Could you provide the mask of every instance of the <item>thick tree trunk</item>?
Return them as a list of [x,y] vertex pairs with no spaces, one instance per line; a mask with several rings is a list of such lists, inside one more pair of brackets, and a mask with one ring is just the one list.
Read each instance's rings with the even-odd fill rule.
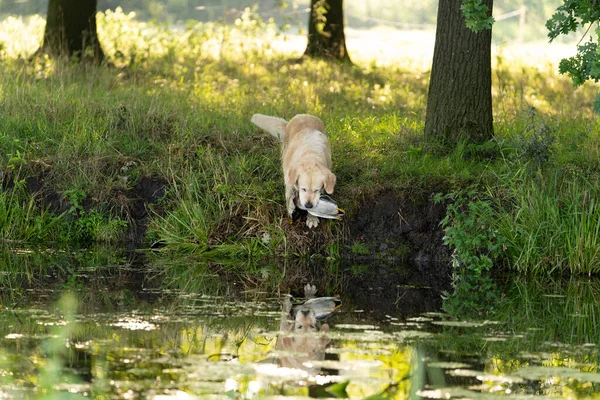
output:
[[339,60],[345,62],[351,62],[346,47],[344,28],[343,0],[311,0],[311,11],[309,17],[308,41],[304,56],[316,58],[322,58]]
[[97,63],[102,62],[104,55],[98,40],[96,22],[97,0],[50,0],[48,6],[47,19],[42,50],[52,56],[77,57],[84,59],[91,59]]
[[[491,29],[485,29],[476,33],[466,27],[459,0],[439,0],[436,37],[426,113],[425,132],[426,138],[446,142],[455,143],[461,139],[479,143],[491,139],[493,134],[492,98],[491,91]],[[491,13],[494,0],[482,0]]]

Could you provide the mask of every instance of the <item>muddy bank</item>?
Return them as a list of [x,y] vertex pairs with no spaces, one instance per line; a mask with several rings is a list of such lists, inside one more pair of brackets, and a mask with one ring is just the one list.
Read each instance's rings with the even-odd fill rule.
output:
[[[302,296],[301,289],[305,283],[314,283],[322,295],[335,287],[345,303],[350,303],[350,308],[361,308],[378,321],[388,315],[400,317],[415,316],[425,312],[440,311],[442,304],[441,292],[450,290],[451,274],[450,253],[442,240],[444,233],[439,223],[445,217],[445,205],[433,203],[429,194],[418,193],[406,194],[386,190],[372,197],[365,198],[357,210],[349,213],[344,217],[340,251],[342,260],[338,268],[340,278],[336,280],[325,272],[329,266],[326,260],[316,261],[307,264],[305,260],[287,265],[286,277],[280,286],[284,290],[291,287],[294,295]],[[317,229],[310,231],[304,227],[304,220],[296,221],[295,232],[302,232],[312,250],[317,252],[326,246],[328,229],[324,226],[332,221],[323,223]]]
[[[385,190],[362,201],[358,208],[347,213],[342,222],[325,221],[316,229],[308,230],[302,219],[291,225],[285,222],[283,229],[289,240],[300,238],[298,244],[305,247],[306,254],[327,256],[326,250],[333,239],[338,241],[341,260],[337,272],[341,279],[319,263],[307,263],[306,259],[286,261],[287,268],[284,280],[280,286],[284,291],[288,288],[298,292],[307,281],[316,284],[321,294],[336,287],[348,300],[382,316],[386,314],[416,315],[423,312],[440,310],[441,304],[441,291],[449,289],[450,277],[449,249],[442,243],[443,231],[439,224],[445,214],[445,206],[432,203],[430,194],[416,193],[396,193],[390,190]],[[135,248],[148,246],[144,239],[150,216],[150,211],[162,213],[161,202],[168,189],[168,181],[155,177],[143,177],[132,189],[116,191],[110,195],[111,201],[121,206],[116,209],[120,217],[128,221],[128,229],[124,242],[124,247]],[[39,199],[40,205],[58,213],[66,212],[71,205],[65,195],[51,190],[42,177],[27,179],[25,183],[27,191]],[[83,205],[86,210],[99,205],[92,198],[85,198]],[[332,230],[326,224],[340,224],[332,231],[337,231],[337,237],[331,237]]]
[[365,199],[353,218],[346,220],[349,235],[344,249],[343,274],[348,277],[346,286],[348,297],[378,319],[388,315],[412,316],[427,312],[439,311],[442,305],[441,292],[450,289],[451,271],[449,249],[441,242],[444,234],[439,222],[445,217],[445,206],[433,203],[429,194],[401,194],[390,191],[384,191],[371,198]]
[[[418,193],[396,193],[390,190],[385,190],[375,195],[363,199],[357,209],[348,213],[341,222],[331,221],[323,221],[317,229],[307,229],[304,218],[291,224],[282,224],[284,232],[292,242],[304,248],[304,254],[312,255],[322,253],[333,240],[340,243],[340,254],[343,259],[355,262],[382,262],[386,263],[413,262],[417,264],[425,264],[433,262],[446,262],[449,258],[448,248],[442,244],[443,231],[439,225],[445,214],[445,205],[432,203],[430,194]],[[98,199],[88,195],[80,202],[85,211],[101,206],[107,207],[128,222],[128,230],[123,241],[143,248],[146,230],[150,217],[149,210],[162,214],[162,201],[170,185],[165,179],[152,176],[144,176],[131,189],[115,189]],[[64,213],[73,206],[66,194],[57,192],[46,181],[44,174],[25,179],[25,191],[37,199],[39,206],[58,214]],[[222,236],[221,240],[212,240],[217,244],[238,233],[232,230],[243,228],[244,220],[243,215],[231,215],[239,220],[238,224],[228,224],[225,233],[218,229],[214,230]],[[336,238],[332,236],[328,224],[340,224]],[[14,185],[11,180],[5,178],[3,190],[10,190]]]
[[435,262],[446,262],[449,258],[449,251],[442,241],[444,233],[440,226],[440,221],[445,217],[445,206],[441,204],[434,204],[429,194],[418,193],[414,194],[396,193],[386,190],[370,198],[365,199],[354,214],[346,220],[349,236],[343,257],[347,259],[371,261],[376,260],[388,263],[409,261],[419,264],[425,264]]

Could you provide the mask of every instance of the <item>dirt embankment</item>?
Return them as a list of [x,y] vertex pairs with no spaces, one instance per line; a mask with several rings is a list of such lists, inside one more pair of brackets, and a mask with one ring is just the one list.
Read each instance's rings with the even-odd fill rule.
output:
[[[386,190],[363,200],[357,210],[344,216],[340,247],[342,281],[333,285],[324,277],[323,268],[315,268],[312,273],[302,268],[291,268],[283,285],[292,288],[301,288],[308,281],[318,284],[320,293],[324,293],[331,286],[341,286],[346,298],[360,306],[382,315],[389,314],[414,315],[424,312],[440,310],[441,304],[440,292],[449,289],[451,272],[449,249],[442,243],[443,232],[439,224],[445,214],[445,205],[433,203],[429,195],[400,193]],[[143,240],[149,220],[149,209],[161,212],[159,204],[168,189],[168,181],[155,177],[144,177],[131,189],[112,194],[123,207],[120,212],[129,223],[125,240],[127,248],[144,246]],[[65,212],[70,206],[67,197],[48,188],[43,177],[26,179],[26,188],[30,194],[36,193],[41,205],[57,213]],[[321,252],[331,239],[325,223],[313,231],[306,229],[302,219],[286,229],[286,235],[292,233],[303,237],[303,245],[309,246],[310,251]],[[92,199],[86,199],[83,205],[86,209],[95,206]]]
[[380,318],[386,315],[417,315],[424,312],[439,311],[442,305],[441,292],[450,288],[451,273],[450,250],[442,243],[444,233],[439,223],[445,217],[445,205],[433,203],[430,196],[420,194],[416,195],[399,194],[391,191],[384,191],[371,198],[365,200],[359,208],[354,218],[347,220],[349,234],[344,255],[344,270],[348,277],[348,291],[354,301]]
[[[293,294],[301,296],[301,289],[305,283],[316,284],[319,293],[324,294],[333,287],[337,287],[345,303],[350,303],[350,309],[362,309],[378,320],[390,315],[407,317],[440,310],[442,305],[441,292],[450,289],[451,269],[449,249],[443,244],[443,230],[439,225],[445,214],[445,205],[433,203],[430,195],[421,193],[397,193],[387,189],[363,200],[357,210],[344,216],[340,250],[342,261],[339,267],[341,281],[332,282],[325,272],[328,268],[325,260],[289,265],[285,280],[281,283],[282,290],[292,287]],[[314,253],[326,248],[327,234],[326,222],[310,232],[306,227],[303,220],[298,220],[291,229],[290,236],[298,235]]]

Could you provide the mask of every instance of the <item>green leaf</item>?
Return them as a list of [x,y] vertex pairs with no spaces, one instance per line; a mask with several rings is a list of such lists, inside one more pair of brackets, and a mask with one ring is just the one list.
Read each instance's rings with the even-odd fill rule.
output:
[[326,391],[337,398],[347,398],[349,397],[346,391],[346,389],[349,383],[349,381],[344,381],[346,382],[337,383],[330,386],[326,388]]

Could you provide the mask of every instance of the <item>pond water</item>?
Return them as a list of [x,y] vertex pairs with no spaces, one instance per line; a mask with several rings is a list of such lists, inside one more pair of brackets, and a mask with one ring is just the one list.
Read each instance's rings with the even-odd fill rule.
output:
[[192,399],[197,398],[398,398],[448,399],[507,398],[600,398],[599,350],[600,324],[600,286],[597,281],[513,282],[504,294],[512,299],[497,315],[504,318],[496,320],[456,321],[439,312],[412,315],[390,312],[382,315],[362,307],[341,293],[342,306],[330,315],[322,332],[302,335],[281,329],[282,297],[245,289],[228,292],[221,289],[208,293],[165,287],[164,269],[150,263],[131,263],[131,258],[90,251],[66,252],[36,252],[4,248],[0,273],[0,398]]

